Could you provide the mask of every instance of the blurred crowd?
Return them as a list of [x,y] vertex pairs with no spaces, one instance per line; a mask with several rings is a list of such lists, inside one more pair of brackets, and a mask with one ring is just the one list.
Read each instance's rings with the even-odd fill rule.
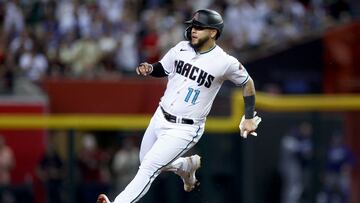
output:
[[[71,202],[71,197],[69,193],[69,184],[73,184],[72,186],[77,202],[94,202],[98,194],[106,192],[114,197],[125,188],[128,183],[135,175],[139,165],[138,148],[139,136],[133,136],[121,135],[112,140],[112,145],[105,149],[99,145],[99,136],[87,132],[79,133],[79,141],[78,152],[74,158],[74,162],[70,164],[61,151],[58,138],[65,135],[60,131],[52,131],[46,138],[44,142],[45,151],[39,158],[35,168],[31,179],[27,182],[16,183],[12,179],[16,165],[16,157],[14,151],[11,146],[6,143],[5,137],[0,134],[0,203],[32,202],[59,203],[67,202]],[[69,172],[68,168],[71,164],[75,167],[73,169],[74,177],[73,183],[69,179]]]
[[150,63],[157,61],[167,50],[183,38],[184,26],[183,22],[191,17],[193,12],[201,8],[211,8],[217,10],[223,15],[225,22],[224,32],[219,42],[225,50],[238,57],[250,50],[255,50],[267,47],[282,46],[328,28],[328,27],[351,19],[351,9],[346,0],[228,0],[224,1],[216,0],[183,1],[175,0],[103,0],[99,1],[89,0],[32,0],[0,0],[0,72],[1,80],[0,89],[2,93],[11,93],[14,83],[14,78],[21,77],[36,83],[45,77],[53,77],[64,76],[74,78],[117,78],[122,75],[131,75],[139,62],[146,61]]
[[[280,166],[279,166],[282,182],[281,203],[307,203],[311,202],[322,203],[349,203],[351,195],[351,174],[356,163],[356,156],[345,141],[345,137],[343,133],[339,131],[334,131],[328,136],[325,147],[322,148],[315,144],[314,137],[315,136],[313,124],[307,121],[304,121],[284,135],[281,140],[280,161]],[[316,146],[319,148],[317,151]]]

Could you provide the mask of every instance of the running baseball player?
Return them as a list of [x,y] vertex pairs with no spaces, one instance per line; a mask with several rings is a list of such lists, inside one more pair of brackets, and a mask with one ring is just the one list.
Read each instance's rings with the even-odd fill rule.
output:
[[[147,192],[155,178],[163,171],[171,171],[180,176],[184,183],[184,190],[189,192],[193,190],[198,183],[195,174],[201,163],[201,157],[197,155],[186,157],[180,157],[199,141],[204,131],[205,121],[214,100],[223,82],[228,79],[242,88],[245,106],[245,114],[242,118],[239,126],[241,136],[245,138],[250,134],[254,135],[261,118],[255,115],[255,89],[253,81],[241,63],[235,58],[227,54],[216,43],[223,29],[223,20],[220,14],[215,11],[207,9],[203,9],[195,12],[191,20],[184,22],[188,26],[185,32],[186,41],[182,41],[168,51],[160,61],[153,64],[141,63],[136,70],[137,74],[144,76],[163,77],[168,77],[167,87],[157,109],[152,118],[143,138],[140,149],[140,167],[135,177],[115,199],[114,203],[131,203],[139,201]],[[96,203],[111,203],[105,194],[100,194]]]

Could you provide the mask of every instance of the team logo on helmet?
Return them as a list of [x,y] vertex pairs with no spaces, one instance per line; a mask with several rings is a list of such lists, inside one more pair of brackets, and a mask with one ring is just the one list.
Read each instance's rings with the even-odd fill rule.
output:
[[199,19],[199,13],[198,12],[194,14],[193,19],[198,21]]

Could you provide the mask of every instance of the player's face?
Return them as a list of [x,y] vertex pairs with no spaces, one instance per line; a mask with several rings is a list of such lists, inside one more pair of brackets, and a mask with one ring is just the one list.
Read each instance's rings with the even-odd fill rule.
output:
[[203,47],[208,43],[211,38],[211,35],[212,29],[205,28],[203,27],[194,26],[192,27],[191,36],[191,43],[193,47],[197,49],[201,49]]

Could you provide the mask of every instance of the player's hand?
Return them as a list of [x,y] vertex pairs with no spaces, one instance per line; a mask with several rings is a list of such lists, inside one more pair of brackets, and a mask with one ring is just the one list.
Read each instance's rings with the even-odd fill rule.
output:
[[248,134],[250,134],[254,136],[257,136],[257,134],[255,131],[257,128],[262,119],[258,116],[256,116],[256,112],[254,112],[254,117],[251,119],[245,119],[245,116],[243,115],[239,126],[240,130],[240,134],[242,136],[240,137],[247,138]]
[[141,63],[136,69],[136,73],[139,75],[147,76],[147,75],[151,74],[151,73],[153,70],[153,68],[151,64],[144,62],[145,63]]

